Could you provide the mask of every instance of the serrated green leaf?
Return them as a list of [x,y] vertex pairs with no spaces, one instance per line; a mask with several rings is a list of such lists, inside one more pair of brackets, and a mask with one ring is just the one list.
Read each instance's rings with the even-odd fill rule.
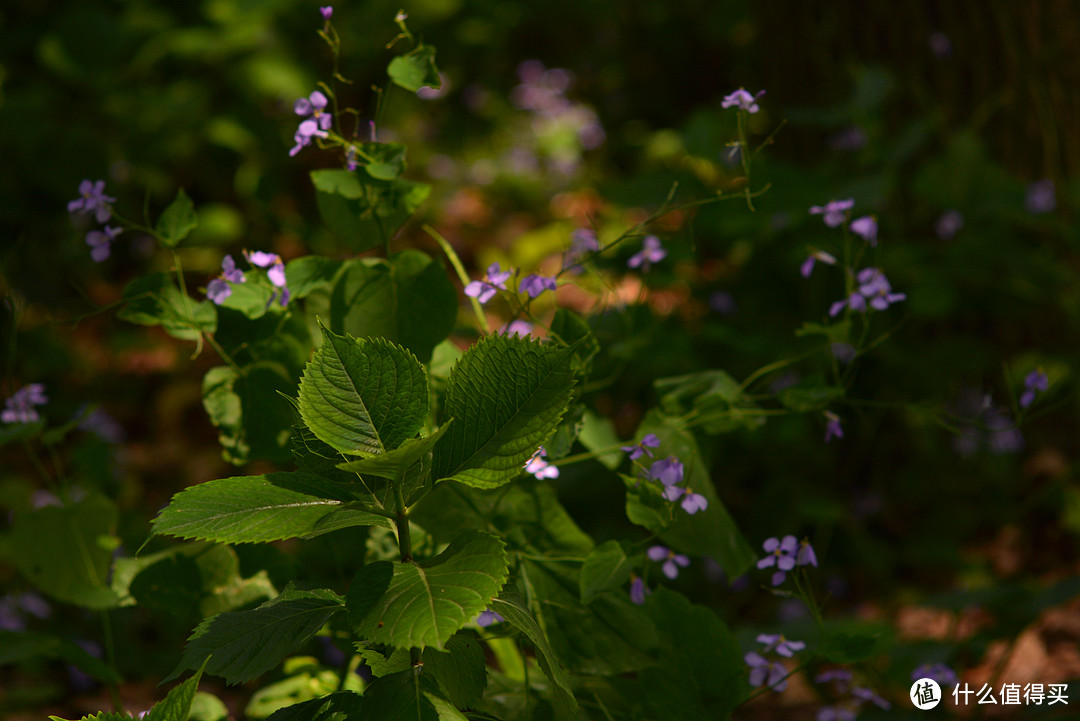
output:
[[551,436],[567,409],[574,381],[571,365],[572,351],[524,339],[496,336],[485,336],[460,359],[451,373],[445,397],[443,415],[455,419],[453,426],[436,446],[433,461],[433,479],[452,480],[477,488],[495,488],[517,477],[532,454]]
[[198,218],[195,212],[193,203],[184,190],[180,188],[175,199],[165,208],[158,220],[156,231],[163,244],[173,249],[198,226]]
[[594,549],[586,558],[579,576],[580,595],[582,603],[588,604],[595,599],[600,592],[621,587],[630,577],[631,565],[624,551],[617,541],[611,540]]
[[537,659],[543,672],[552,683],[556,697],[562,705],[570,709],[577,709],[577,703],[564,670],[550,644],[548,638],[534,616],[528,609],[517,588],[511,584],[506,587],[498,598],[492,600],[490,607],[510,624],[523,633],[532,643],[537,653]]
[[266,721],[351,721],[362,718],[364,706],[364,697],[357,693],[349,691],[341,691],[322,698],[318,698],[283,708],[275,712]]
[[388,64],[388,75],[395,84],[414,93],[424,86],[439,88],[441,83],[435,61],[436,47],[421,44],[409,53],[395,58]]
[[288,442],[293,421],[293,412],[279,394],[295,389],[296,379],[283,364],[267,360],[240,366],[239,373],[230,366],[220,366],[210,369],[204,377],[202,386],[203,404],[212,423],[218,430],[224,458],[234,464],[239,465],[255,459],[283,461],[289,458]]
[[588,374],[591,369],[593,360],[600,350],[600,345],[588,324],[580,315],[566,308],[557,308],[551,323],[551,333],[568,345],[576,345],[574,360],[575,372],[584,375]]
[[248,681],[272,669],[286,656],[308,641],[335,614],[344,610],[344,600],[328,589],[304,590],[289,588],[276,598],[250,610],[221,613],[201,622],[189,639],[180,663],[167,680],[174,678],[185,670],[199,668],[210,656],[205,672],[225,678],[230,684]]
[[428,453],[447,430],[450,424],[446,423],[428,436],[408,439],[395,449],[380,454],[362,453],[360,460],[351,461],[338,464],[337,469],[363,475],[369,475],[393,480],[403,476],[414,465]]
[[456,321],[457,293],[441,263],[420,251],[410,249],[394,255],[389,259],[362,259],[348,262],[332,288],[330,300],[330,328],[334,331],[360,337],[380,336],[406,347],[424,363],[431,358],[434,347],[449,335]]
[[219,308],[226,308],[239,311],[248,319],[253,320],[263,317],[271,307],[271,300],[276,290],[265,278],[263,281],[253,280],[242,283],[230,283],[231,293],[219,304]]
[[217,326],[216,306],[210,301],[184,296],[176,286],[172,276],[159,272],[138,277],[125,287],[123,294],[124,306],[117,313],[118,318],[136,324],[150,326],[160,325],[169,335],[182,340],[196,340],[204,332],[213,334]]
[[205,667],[205,661],[193,676],[171,690],[162,701],[154,705],[144,717],[144,721],[187,721],[200,679]]
[[227,543],[262,543],[289,538],[309,538],[343,528],[364,525],[389,526],[389,520],[383,516],[372,514],[351,505],[340,489],[331,497],[303,492],[318,489],[332,490],[324,479],[300,472],[291,472],[229,478],[206,482],[189,488],[174,496],[171,502],[152,522],[154,534]]
[[429,698],[427,688],[431,686],[418,667],[409,669],[385,676],[373,681],[365,691],[362,721],[441,721],[442,716]]
[[447,641],[445,651],[428,648],[423,652],[424,672],[434,676],[448,700],[458,707],[465,708],[475,706],[482,697],[487,683],[486,658],[478,637],[474,632],[466,629],[458,632]]
[[407,439],[415,436],[426,418],[428,401],[427,379],[424,369],[410,352],[384,339],[360,339],[339,335],[323,328],[323,343],[303,372],[299,392],[299,409],[304,422],[321,441],[344,453],[382,453],[396,448]]
[[388,656],[365,642],[356,643],[356,649],[363,659],[365,664],[369,667],[373,676],[380,677],[403,671],[411,667],[411,655],[409,649],[403,648],[388,649],[391,655]]
[[365,172],[334,169],[312,170],[311,177],[317,191],[317,203],[322,217],[327,226],[345,241],[353,251],[360,252],[389,242],[401,227],[430,195],[432,186],[399,178],[384,180],[372,178]]
[[[504,543],[493,535],[476,531],[469,531],[460,535],[438,556],[422,562],[393,564],[393,574],[386,591],[361,615],[350,610],[358,633],[369,640],[394,646],[443,648],[449,638],[487,608],[490,601],[500,590],[509,575]],[[354,596],[350,587],[350,602]]]

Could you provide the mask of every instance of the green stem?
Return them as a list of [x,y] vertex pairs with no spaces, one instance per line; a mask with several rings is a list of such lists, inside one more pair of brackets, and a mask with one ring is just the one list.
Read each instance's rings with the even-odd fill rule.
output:
[[[455,250],[446,239],[427,223],[421,227],[430,236],[438,242],[461,281],[464,285],[468,285],[470,279]],[[469,298],[478,322],[485,333],[491,333],[489,324],[480,304],[476,298]]]
[[[116,663],[115,647],[108,609],[100,612],[103,628],[103,638],[105,649],[106,661],[109,668],[115,673],[117,672]],[[110,678],[107,685],[110,696],[114,709],[118,713],[124,713],[123,703],[116,681]]]
[[408,516],[402,489],[403,479],[400,473],[398,478],[393,483],[393,487],[397,511],[395,519],[398,535],[399,547],[402,563],[412,562],[412,552],[411,539]]

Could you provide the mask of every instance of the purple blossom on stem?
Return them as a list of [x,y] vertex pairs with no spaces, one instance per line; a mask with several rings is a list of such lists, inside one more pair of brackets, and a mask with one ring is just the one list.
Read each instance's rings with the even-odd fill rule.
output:
[[224,256],[222,263],[222,278],[230,282],[237,283],[245,283],[246,279],[243,272],[238,269],[232,256],[228,254]]
[[[222,261],[222,274],[209,282],[206,292],[207,296],[215,305],[220,305],[231,295],[232,290],[228,282],[237,283],[247,282],[243,272],[238,269],[231,255],[226,255]],[[257,251],[253,254],[248,254],[245,250],[245,254],[251,263],[251,256],[256,255],[262,260],[264,256],[271,258],[277,258],[276,255]]]
[[645,601],[645,596],[651,594],[651,590],[646,587],[642,578],[636,575],[632,574],[631,584],[629,593],[631,602],[637,605],[643,605]]
[[758,570],[776,566],[777,570],[772,577],[772,585],[776,586],[781,584],[786,579],[786,573],[794,569],[796,565],[796,553],[798,542],[794,535],[787,535],[781,540],[775,537],[771,537],[764,542],[763,547],[767,554],[764,558],[760,559],[757,564]]
[[846,669],[836,668],[821,673],[814,679],[816,683],[826,683],[835,682],[843,692],[851,681],[853,677],[852,672]]
[[871,267],[860,270],[856,277],[857,289],[846,299],[833,303],[829,310],[829,315],[835,317],[845,306],[854,311],[865,312],[867,305],[879,311],[887,309],[892,304],[906,300],[906,293],[893,293],[889,281],[880,269]]
[[786,668],[781,663],[769,661],[753,651],[744,655],[744,660],[750,668],[749,682],[752,686],[756,687],[765,685],[778,692],[784,691],[788,685],[785,678],[787,674]]
[[596,233],[592,230],[588,228],[579,228],[574,230],[571,236],[571,245],[565,254],[564,263],[564,267],[570,267],[578,263],[587,253],[598,252],[601,248]]
[[290,157],[295,156],[304,147],[310,145],[314,137],[324,138],[328,137],[328,133],[320,128],[315,120],[308,119],[301,122],[294,136],[294,141],[296,144],[289,152]]
[[861,237],[871,245],[871,247],[876,247],[877,243],[878,225],[876,219],[872,216],[863,216],[852,221],[849,226],[851,232]]
[[232,294],[232,290],[226,282],[220,278],[215,278],[208,283],[206,291],[207,297],[216,305],[220,305]]
[[516,319],[505,326],[498,331],[503,335],[510,337],[517,336],[524,338],[531,336],[533,331],[533,327],[531,323],[521,319]]
[[846,365],[851,363],[855,358],[857,354],[855,347],[847,343],[839,342],[830,344],[830,351],[834,358]]
[[813,250],[800,267],[800,274],[805,278],[809,278],[812,273],[815,263],[819,261],[829,265],[836,265],[837,260],[833,255],[819,250]]
[[279,255],[262,251],[249,252],[245,249],[244,253],[245,257],[251,265],[262,268],[267,268],[267,277],[274,286],[278,289],[273,292],[267,304],[268,305],[278,298],[281,306],[286,308],[291,297],[291,293],[287,286],[287,281],[284,263]]
[[840,417],[834,413],[825,410],[825,414],[827,421],[824,443],[828,443],[834,438],[843,439],[844,435]]
[[760,91],[755,95],[751,95],[746,89],[741,88],[723,98],[721,108],[726,109],[732,107],[736,107],[751,114],[757,113],[760,109],[756,101],[765,94],[765,90]]
[[852,696],[862,701],[872,703],[884,710],[890,710],[891,704],[871,689],[860,687],[853,687],[851,691]]
[[320,13],[324,20],[329,21],[333,13],[333,6],[321,6],[319,9]]
[[1021,395],[1019,401],[1020,408],[1026,408],[1032,405],[1038,393],[1047,391],[1049,387],[1049,382],[1048,377],[1042,369],[1036,369],[1028,373],[1024,380],[1025,389]]
[[654,545],[647,550],[647,555],[649,559],[655,562],[663,562],[662,571],[666,577],[672,580],[676,579],[679,574],[679,567],[685,568],[690,564],[690,560],[687,556],[676,553],[672,550],[660,545]]
[[512,270],[501,271],[500,265],[497,261],[488,267],[484,280],[480,281],[473,281],[466,285],[464,291],[467,296],[476,298],[479,303],[484,304],[491,300],[499,290],[506,290],[506,282],[512,274]]
[[660,240],[656,236],[650,235],[644,238],[643,243],[642,250],[632,256],[627,262],[628,267],[635,268],[641,267],[643,271],[648,271],[652,264],[660,261],[667,256],[667,251],[663,247]]
[[809,210],[809,214],[821,214],[827,227],[838,227],[844,222],[847,211],[854,207],[854,198],[849,198],[844,200],[835,200],[831,201],[824,206],[812,206]]
[[818,563],[815,551],[808,539],[804,538],[800,543],[796,558],[796,564],[800,566],[811,565],[809,566],[818,567]]
[[935,223],[935,231],[939,238],[943,240],[951,239],[964,225],[964,216],[956,210],[950,210],[942,214]]
[[557,280],[553,277],[549,277],[536,274],[530,274],[523,279],[519,285],[519,292],[527,293],[529,297],[534,299],[547,290],[554,291],[557,289]]
[[649,478],[660,481],[665,486],[673,486],[682,482],[684,475],[684,468],[682,463],[678,459],[673,456],[652,463],[646,475]]
[[476,618],[475,622],[478,626],[485,627],[498,623],[504,622],[506,620],[499,614],[489,609],[482,611]]
[[531,474],[536,478],[540,480],[547,479],[553,479],[559,477],[560,472],[558,467],[551,465],[547,460],[541,457],[546,455],[546,449],[541,445],[524,466],[525,471]]
[[294,104],[294,111],[297,116],[310,116],[310,120],[314,120],[317,130],[328,131],[332,124],[332,116],[324,110],[328,104],[328,98],[320,91],[316,90],[307,98],[298,98]]
[[663,496],[669,501],[675,501],[682,497],[680,505],[688,514],[693,515],[699,511],[707,510],[708,504],[708,500],[702,495],[694,492],[688,487],[668,486],[663,489]]
[[86,236],[86,244],[91,247],[91,257],[94,262],[102,262],[109,257],[111,250],[111,244],[122,231],[122,228],[108,226],[106,225],[103,229],[90,231]]
[[815,721],[856,721],[857,715],[855,710],[846,706],[839,705],[821,707],[815,716]]
[[1042,214],[1052,212],[1056,207],[1055,186],[1052,180],[1048,179],[1043,179],[1033,183],[1028,186],[1025,204],[1026,209],[1033,214]]
[[779,655],[789,658],[793,656],[796,652],[803,650],[806,646],[805,642],[797,641],[789,641],[781,634],[760,634],[755,639],[760,643],[765,644],[765,648],[762,653],[773,651]]
[[113,197],[105,196],[104,191],[105,181],[101,180],[94,182],[87,179],[81,182],[78,189],[80,197],[70,202],[67,207],[69,212],[78,212],[84,214],[94,213],[96,221],[100,223],[106,223],[111,217],[111,204],[117,200]]
[[40,417],[34,406],[47,404],[48,400],[45,394],[45,386],[40,383],[32,383],[18,390],[6,400],[4,409],[0,414],[0,420],[4,423],[30,423],[38,421]]
[[640,442],[630,445],[621,447],[621,450],[629,454],[629,459],[632,461],[636,460],[643,455],[647,455],[651,458],[653,455],[649,448],[658,448],[660,445],[660,440],[655,434],[649,433],[644,436]]

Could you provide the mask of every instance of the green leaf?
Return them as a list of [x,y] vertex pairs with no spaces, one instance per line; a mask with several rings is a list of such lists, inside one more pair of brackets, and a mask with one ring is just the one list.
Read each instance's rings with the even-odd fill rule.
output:
[[477,488],[493,488],[507,483],[519,474],[531,455],[551,436],[567,409],[574,381],[570,365],[573,351],[516,337],[486,336],[461,358],[452,371],[445,396],[443,416],[455,418],[453,426],[436,446],[433,461],[433,477],[438,480],[453,480]]
[[200,679],[205,667],[205,663],[199,668],[193,676],[170,691],[162,701],[154,705],[144,717],[144,721],[187,721]]
[[744,398],[741,387],[729,373],[719,369],[711,369],[681,376],[659,379],[654,382],[654,386],[661,397],[660,405],[668,415],[683,415],[693,412],[705,420],[700,426],[707,434],[717,434],[731,431],[738,428],[753,428],[761,424],[761,418],[753,413],[757,408],[752,402]]
[[847,619],[838,619],[826,623],[823,628],[823,638],[821,643],[812,649],[816,655],[835,663],[859,663],[880,655],[887,643],[891,630],[886,624]]
[[[373,525],[390,526],[389,519],[349,505],[348,496],[324,479],[300,472],[291,472],[229,478],[206,482],[189,488],[175,495],[170,503],[152,522],[154,534],[227,543],[262,543],[290,538],[309,538],[352,526]],[[335,494],[338,498],[307,492],[316,489]]]
[[329,618],[344,609],[343,600],[328,589],[302,590],[289,588],[276,598],[250,610],[221,613],[201,622],[189,639],[180,663],[167,680],[174,678],[185,670],[197,668],[210,658],[206,665],[206,672],[225,678],[229,684],[246,682],[272,669],[286,656],[311,639]]
[[519,630],[532,642],[537,654],[537,659],[543,672],[552,683],[555,696],[561,705],[570,709],[577,709],[577,702],[573,695],[568,679],[543,630],[533,615],[526,606],[517,588],[509,584],[498,598],[492,600],[490,607],[511,625]]
[[465,708],[476,706],[482,697],[487,683],[486,659],[484,651],[476,634],[469,630],[461,630],[447,641],[445,651],[439,651],[433,648],[426,648],[423,654],[424,672],[429,673],[434,677],[448,700],[458,707]]
[[371,670],[373,676],[380,677],[403,671],[411,667],[411,655],[409,649],[403,648],[387,649],[391,654],[388,656],[365,642],[356,643],[356,650],[363,657],[364,662]]
[[[590,451],[595,452],[619,446],[621,442],[611,419],[600,416],[590,410],[586,410],[583,417],[582,426],[579,436],[580,442]],[[614,470],[623,462],[625,455],[617,449],[595,456],[597,461],[610,470]]]
[[579,580],[581,602],[587,604],[594,600],[600,592],[621,587],[630,577],[631,565],[618,541],[610,540],[593,550],[586,559],[581,570]]
[[456,321],[458,296],[441,263],[419,250],[406,250],[391,257],[389,261],[380,259],[364,259],[348,262],[332,288],[330,303],[330,329],[360,337],[380,336],[409,348],[423,363],[431,358],[435,346],[449,335]]
[[182,187],[180,188],[175,199],[165,208],[158,220],[156,231],[163,244],[173,249],[198,226],[198,219],[192,202]]
[[216,306],[208,300],[199,301],[191,297],[185,297],[176,286],[173,277],[165,273],[152,273],[137,278],[125,287],[123,294],[124,307],[117,313],[117,317],[132,323],[149,326],[160,325],[169,335],[182,340],[197,340],[203,332],[214,333],[217,325]]
[[360,635],[375,642],[404,647],[421,647],[432,646],[442,649],[450,637],[484,610],[506,581],[508,569],[504,543],[494,536],[483,532],[469,531],[456,538],[440,555],[428,560],[414,563],[393,563],[393,574],[386,591],[362,614],[353,614],[353,595],[350,588],[350,613]]
[[103,609],[117,606],[119,599],[107,582],[113,551],[117,544],[115,533],[118,515],[117,508],[109,499],[95,493],[78,502],[59,507],[50,506],[16,512],[9,540],[12,558],[16,567],[34,586],[57,599],[93,609]]
[[451,425],[447,423],[428,436],[409,439],[393,450],[378,454],[360,453],[362,459],[338,464],[337,468],[362,475],[369,475],[393,480],[404,476],[408,470],[423,459]]
[[320,169],[311,172],[312,181],[317,190],[317,203],[325,224],[346,242],[353,251],[360,252],[388,243],[401,227],[430,195],[432,186],[399,178],[392,180],[379,180],[357,172],[338,169]]
[[364,697],[357,693],[349,691],[341,691],[322,698],[318,698],[283,708],[272,714],[266,721],[351,721],[362,717],[364,706]]
[[365,691],[362,721],[440,721],[441,716],[425,689],[424,676],[419,668],[411,668],[379,678],[372,682]]
[[290,456],[288,443],[294,418],[290,405],[278,395],[296,388],[296,380],[281,363],[267,360],[251,363],[240,367],[239,372],[228,366],[220,366],[210,369],[204,377],[202,386],[203,404],[211,421],[218,430],[223,457],[230,462],[239,465],[255,459],[286,461]]
[[435,63],[436,47],[420,44],[408,54],[396,57],[388,64],[388,74],[393,83],[412,92],[418,91],[421,87],[428,86],[436,89],[440,87],[441,83],[438,70]]
[[780,403],[786,407],[798,412],[806,412],[823,409],[844,396],[844,392],[842,388],[831,386],[806,384],[794,386],[783,389],[777,396]]
[[304,371],[299,387],[299,409],[304,422],[321,441],[346,454],[381,453],[396,448],[407,439],[415,436],[426,418],[428,399],[427,379],[424,369],[410,352],[384,339],[358,339],[333,333],[324,327],[322,344]]
[[314,255],[305,255],[287,262],[285,268],[287,285],[293,300],[303,298],[316,290],[329,288],[337,274],[344,265],[345,261]]
[[251,279],[247,282],[241,283],[230,283],[231,292],[218,307],[240,311],[248,319],[253,320],[263,317],[271,309],[271,301],[276,289],[266,280]]
[[405,169],[405,145],[397,142],[389,143],[365,143],[361,145],[362,154],[372,159],[363,166],[368,175],[375,179],[391,181],[397,178]]

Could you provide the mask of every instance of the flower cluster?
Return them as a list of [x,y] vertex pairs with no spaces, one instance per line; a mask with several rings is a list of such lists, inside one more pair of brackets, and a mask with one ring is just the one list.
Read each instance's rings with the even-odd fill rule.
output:
[[289,156],[295,156],[304,147],[310,144],[315,137],[326,138],[333,121],[332,115],[325,110],[328,104],[328,98],[321,92],[316,89],[309,97],[297,99],[294,104],[294,114],[304,117],[294,135],[295,146],[289,151]]
[[762,569],[773,567],[777,568],[772,577],[772,585],[777,586],[784,582],[787,573],[793,570],[797,566],[818,566],[816,554],[810,542],[806,539],[800,542],[792,535],[788,535],[781,539],[774,537],[767,539],[762,546],[768,555],[758,561],[757,568]]
[[207,287],[206,295],[215,305],[220,305],[231,295],[232,290],[228,283],[245,283],[246,279],[242,271],[238,269],[231,255],[226,255],[222,262],[222,274],[217,278],[211,280]]
[[[94,182],[87,179],[81,182],[78,189],[80,197],[68,203],[68,211],[88,216],[92,214],[97,223],[106,224],[112,216],[111,203],[115,202],[115,198],[104,194],[105,181],[101,180]],[[91,249],[91,258],[96,262],[102,262],[110,256],[111,244],[123,229],[106,225],[100,230],[91,230],[86,237],[86,243]]]
[[660,481],[664,488],[663,495],[666,500],[673,502],[681,500],[680,504],[684,511],[691,515],[707,509],[708,501],[703,495],[693,492],[689,486],[679,487],[684,479],[684,466],[676,457],[670,457],[652,463],[649,469],[645,474],[647,478]]
[[[523,62],[517,70],[521,82],[511,91],[511,99],[516,106],[533,114],[532,129],[537,137],[552,137],[569,133],[576,137],[581,148],[585,150],[596,149],[606,141],[606,134],[595,111],[587,106],[573,102],[565,96],[574,83],[573,73],[561,68],[546,68],[542,62],[534,59]],[[564,150],[554,161],[571,171],[576,164],[576,159]]]
[[752,114],[758,113],[760,109],[757,103],[758,99],[765,94],[765,90],[760,91],[755,95],[751,95],[746,89],[741,88],[723,98],[721,106],[724,109],[734,107]]
[[848,298],[835,302],[830,306],[829,315],[835,318],[846,306],[854,311],[865,312],[868,306],[876,310],[885,310],[891,305],[906,299],[906,293],[894,293],[888,280],[882,271],[878,268],[871,267],[860,270],[856,276],[857,288]]
[[45,394],[44,384],[32,383],[18,390],[6,400],[4,409],[0,414],[0,420],[4,423],[30,423],[38,421],[40,417],[34,406],[47,404],[48,400]]
[[279,298],[280,306],[287,307],[291,294],[288,288],[284,263],[279,255],[261,251],[249,252],[245,250],[244,254],[249,263],[254,266],[267,269],[267,278],[279,290],[275,290],[268,302],[268,305],[274,301],[275,297]]
[[530,274],[521,281],[519,287],[519,292],[527,293],[529,297],[534,299],[547,290],[554,291],[557,289],[557,282],[555,277],[544,276],[537,274]]
[[767,660],[762,654],[775,653],[786,658],[791,658],[797,652],[805,649],[805,643],[800,641],[789,641],[783,635],[775,634],[760,634],[756,640],[765,645],[761,652],[748,652],[743,659],[750,668],[749,681],[751,685],[756,687],[764,685],[778,692],[784,691],[787,686],[786,676],[788,675],[787,669],[778,661]]
[[986,450],[995,455],[1014,453],[1022,449],[1024,442],[1023,436],[1005,409],[995,405],[990,395],[983,395],[974,389],[967,389],[953,406],[952,411],[958,418],[959,431],[953,441],[954,449],[962,457],[971,457],[981,450]]
[[1027,408],[1033,404],[1038,393],[1047,391],[1049,387],[1049,382],[1048,377],[1042,369],[1036,369],[1027,374],[1024,380],[1024,390],[1019,399],[1019,404],[1021,408]]
[[541,445],[524,466],[525,471],[531,474],[539,480],[552,479],[559,477],[560,472],[558,467],[550,464],[543,456],[546,456],[546,449]]

